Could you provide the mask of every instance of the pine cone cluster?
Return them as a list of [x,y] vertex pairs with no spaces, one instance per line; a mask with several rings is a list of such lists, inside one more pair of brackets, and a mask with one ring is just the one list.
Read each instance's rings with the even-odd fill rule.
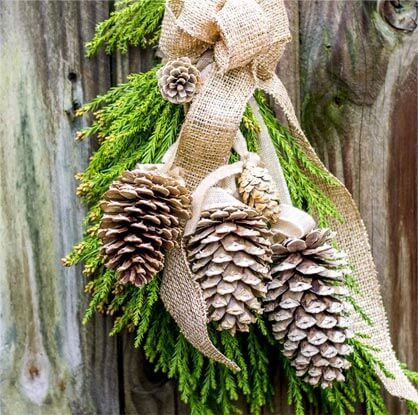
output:
[[271,321],[275,338],[283,344],[283,352],[291,361],[296,370],[297,375],[313,386],[320,385],[324,388],[331,386],[332,381],[344,381],[343,370],[349,368],[349,362],[344,358],[353,351],[346,341],[351,335],[349,328],[351,323],[347,316],[350,306],[346,299],[348,291],[344,284],[347,263],[345,255],[332,247],[330,243],[334,237],[333,233],[326,229],[316,229],[300,239],[289,239],[273,245],[273,257],[272,280],[268,285],[268,293],[265,300],[265,311]]
[[169,62],[157,72],[158,83],[162,96],[169,101],[176,104],[182,104],[190,102],[195,94],[197,93],[200,86],[200,72],[191,62],[190,58],[185,57]]
[[267,169],[259,166],[253,162],[247,162],[239,179],[239,192],[244,203],[251,207],[255,208],[256,211],[264,216],[274,224],[278,221],[280,211],[279,202],[279,197],[276,186],[272,178]]
[[105,195],[101,207],[104,213],[98,235],[103,244],[102,253],[106,259],[106,268],[118,270],[120,277],[120,282],[125,283],[129,282],[137,286],[141,286],[151,280],[155,274],[162,270],[164,262],[164,250],[174,248],[181,233],[180,221],[190,217],[191,196],[188,190],[177,178],[161,172],[138,169],[124,172],[118,180],[114,181]]
[[229,330],[233,335],[237,331],[247,332],[250,324],[256,321],[255,315],[262,312],[261,298],[266,294],[266,280],[270,279],[269,272],[271,260],[271,244],[269,238],[271,234],[267,227],[266,220],[253,209],[244,205],[240,207],[232,206],[220,209],[211,209],[203,211],[195,233],[188,241],[188,255],[196,280],[200,283],[208,309],[209,320],[218,322],[218,330]]

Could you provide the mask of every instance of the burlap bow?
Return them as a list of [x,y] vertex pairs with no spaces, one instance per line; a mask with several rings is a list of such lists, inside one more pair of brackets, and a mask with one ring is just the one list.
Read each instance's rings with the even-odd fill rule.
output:
[[[193,190],[207,174],[226,163],[246,105],[257,87],[270,94],[286,115],[290,128],[299,145],[319,168],[325,169],[299,126],[292,104],[283,85],[274,73],[275,66],[290,38],[289,26],[283,0],[167,0],[161,36],[160,48],[168,60],[185,56],[197,61],[206,50],[213,49],[215,64],[211,65],[200,93],[194,99],[183,126],[174,163],[183,169],[187,183]],[[402,372],[393,350],[375,268],[371,254],[366,231],[354,201],[344,185],[338,182],[338,186],[330,186],[324,183],[319,184],[324,193],[336,204],[345,219],[344,223],[333,223],[340,247],[347,252],[355,270],[360,288],[365,295],[354,293],[355,299],[372,320],[373,326],[367,325],[360,316],[356,316],[354,330],[369,335],[368,344],[381,349],[375,354],[395,377],[390,379],[378,372],[387,390],[393,395],[418,402],[418,393]],[[210,341],[206,325],[207,318],[205,304],[200,287],[193,281],[183,246],[168,255],[161,290],[161,296],[165,305],[190,343],[207,356],[238,370],[236,365],[219,352]],[[265,154],[261,156],[268,158],[270,154]]]

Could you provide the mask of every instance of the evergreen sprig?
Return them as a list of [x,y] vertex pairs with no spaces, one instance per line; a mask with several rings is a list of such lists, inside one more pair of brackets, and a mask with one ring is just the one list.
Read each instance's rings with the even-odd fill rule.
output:
[[99,149],[92,157],[86,171],[78,176],[81,183],[77,190],[78,195],[87,202],[93,204],[98,202],[113,180],[126,170],[134,167],[137,162],[144,163],[158,163],[164,154],[175,140],[183,119],[183,111],[181,107],[173,105],[162,98],[158,88],[156,74],[158,66],[148,72],[130,75],[126,83],[113,88],[103,96],[99,96],[78,110],[77,115],[83,115],[90,112],[95,118],[92,124],[78,133],[77,138],[81,140],[96,135],[101,143]]
[[[418,372],[413,371],[409,369],[408,369],[406,364],[402,363],[401,366],[406,377],[414,384],[418,386]],[[409,413],[411,415],[418,415],[418,404],[414,402],[410,401],[406,401],[406,405]]]
[[97,53],[100,48],[104,47],[107,54],[117,50],[123,53],[127,52],[129,46],[138,46],[142,48],[154,45],[158,42],[164,10],[165,0],[122,0],[115,2],[115,11],[113,11],[108,19],[98,24],[94,38],[86,44],[87,56],[92,56]]

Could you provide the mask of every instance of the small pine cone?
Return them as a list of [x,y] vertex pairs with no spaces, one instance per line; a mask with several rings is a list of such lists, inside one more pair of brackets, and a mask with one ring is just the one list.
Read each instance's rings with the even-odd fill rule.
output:
[[190,102],[198,91],[200,84],[200,72],[191,62],[190,58],[184,57],[169,62],[157,72],[158,83],[162,96],[169,101],[176,104],[182,104]]
[[239,192],[244,203],[251,207],[255,208],[257,212],[264,216],[274,224],[278,221],[280,211],[279,202],[279,197],[276,186],[272,178],[267,169],[259,166],[253,162],[247,162],[239,179]]
[[345,356],[352,352],[352,347],[345,341],[353,334],[349,329],[351,322],[347,315],[350,306],[346,299],[348,291],[343,282],[347,264],[346,256],[332,247],[330,243],[335,235],[327,229],[311,231],[302,239],[289,239],[273,245],[273,267],[271,271],[273,279],[268,285],[268,291],[265,301],[265,312],[272,323],[274,337],[283,344],[283,352],[291,361],[296,370],[297,375],[313,386],[321,385],[324,389],[335,381],[344,381],[343,370],[350,366]]
[[124,172],[118,180],[114,181],[104,196],[104,201],[100,204],[104,214],[101,220],[101,228],[97,234],[103,243],[102,252],[106,259],[106,268],[117,270],[120,274],[120,282],[125,284],[129,282],[137,286],[141,286],[151,280],[155,274],[162,270],[164,261],[163,250],[174,248],[181,233],[180,220],[190,218],[191,197],[187,188],[182,184],[180,179],[161,172],[137,169]]
[[271,234],[267,227],[266,220],[253,209],[243,205],[239,207],[232,206],[219,209],[211,209],[203,211],[195,233],[188,241],[188,255],[195,278],[200,283],[208,309],[209,321],[219,321],[218,330],[228,330],[234,335],[236,330],[244,332],[249,330],[249,324],[256,322],[255,314],[262,314],[261,299],[266,293],[266,280],[270,279],[269,271],[271,260],[271,244],[269,238]]

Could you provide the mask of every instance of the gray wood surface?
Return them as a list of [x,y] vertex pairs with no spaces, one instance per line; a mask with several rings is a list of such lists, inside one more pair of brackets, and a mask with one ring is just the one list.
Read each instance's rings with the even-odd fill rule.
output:
[[84,279],[79,269],[63,269],[59,261],[81,236],[81,222],[85,212],[74,195],[75,185],[74,174],[86,167],[90,150],[89,143],[75,144],[74,134],[81,126],[81,121],[74,119],[74,110],[80,103],[90,99],[110,86],[109,60],[102,55],[90,61],[84,59],[84,44],[94,33],[95,24],[108,16],[108,4],[101,2],[81,2],[65,1],[37,2],[12,1],[1,3],[0,12],[0,299],[0,413],[5,415],[48,414],[114,414],[119,412],[116,342],[106,336],[111,322],[98,318],[87,328],[80,327],[80,318],[87,299],[83,292]]
[[[148,69],[152,63],[150,53],[132,51],[126,56],[84,58],[83,43],[91,38],[96,24],[108,16],[110,3],[97,1],[4,1],[0,2],[0,355],[0,414],[101,414],[182,415],[190,412],[179,400],[173,383],[155,373],[140,351],[134,349],[128,333],[112,339],[107,336],[111,322],[99,316],[85,328],[79,324],[87,299],[83,292],[84,279],[80,269],[62,269],[60,259],[80,237],[84,209],[76,198],[74,174],[85,167],[93,143],[75,143],[73,137],[82,124],[74,118],[74,108],[125,79],[128,73]],[[395,347],[401,360],[418,371],[417,202],[417,116],[418,32],[415,28],[416,10],[412,1],[304,1],[286,0],[294,38],[279,66],[279,72],[301,117],[303,126],[326,164],[346,183],[358,203],[366,222],[378,268]],[[278,373],[275,414],[287,415],[293,413],[286,403],[286,392]],[[390,399],[390,414],[402,414],[406,411],[395,399]]]
[[[408,18],[416,18],[416,9],[410,7],[412,2],[401,1],[397,10],[396,2],[346,1],[320,1],[316,2],[302,2],[300,9],[300,67],[302,124],[308,136],[314,143],[321,157],[335,174],[345,182],[357,202],[369,232],[373,253],[377,266],[394,345],[400,359],[414,369],[418,370],[417,277],[417,96],[418,30],[407,31]],[[405,414],[405,408],[400,406],[399,400],[390,399],[390,414]],[[407,29],[401,30],[393,25]]]

